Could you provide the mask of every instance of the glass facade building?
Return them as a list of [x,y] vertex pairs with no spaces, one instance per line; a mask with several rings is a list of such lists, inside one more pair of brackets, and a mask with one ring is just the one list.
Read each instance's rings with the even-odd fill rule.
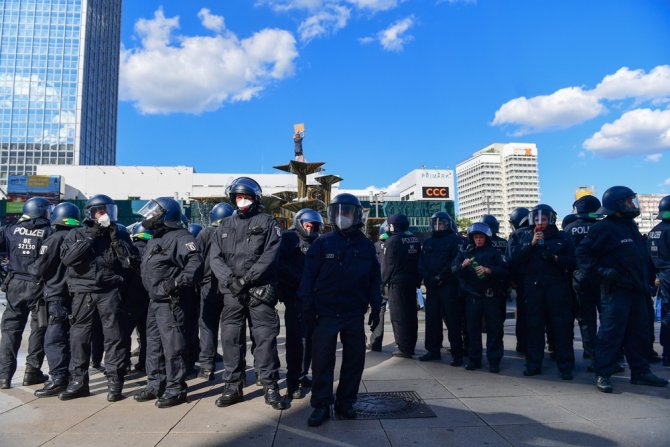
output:
[[33,175],[37,164],[75,165],[114,165],[116,160],[116,140],[121,14],[121,0],[0,0],[0,186],[5,190],[8,175]]

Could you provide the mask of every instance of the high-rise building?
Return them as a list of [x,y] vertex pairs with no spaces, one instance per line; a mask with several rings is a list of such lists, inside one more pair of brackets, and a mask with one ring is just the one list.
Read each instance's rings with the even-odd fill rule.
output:
[[539,188],[537,154],[536,144],[522,143],[509,143],[505,144],[495,143],[474,153],[472,157],[460,163],[456,166],[459,217],[465,217],[476,221],[484,214],[493,214],[500,222],[500,231],[502,236],[506,236],[509,232],[508,216],[512,210],[518,207],[531,207],[539,203]]
[[73,165],[111,165],[116,163],[116,138],[121,15],[121,0],[0,0],[0,186],[4,191],[9,175],[35,175],[35,166],[42,164]]
[[665,194],[637,194],[638,199],[640,206],[641,213],[635,220],[638,225],[639,233],[646,234],[656,225],[661,221],[656,219],[658,213],[658,205],[661,199],[667,195]]

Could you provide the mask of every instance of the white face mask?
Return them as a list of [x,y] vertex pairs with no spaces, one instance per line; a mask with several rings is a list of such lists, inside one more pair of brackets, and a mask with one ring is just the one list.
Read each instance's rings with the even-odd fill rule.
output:
[[341,230],[345,230],[351,227],[353,223],[353,219],[347,216],[339,215],[338,214],[336,221],[336,223],[337,227]]
[[110,218],[108,214],[103,214],[103,215],[97,218],[97,222],[100,226],[105,228],[110,226],[111,222]]
[[253,203],[253,201],[245,198],[241,198],[236,200],[237,207],[242,209],[251,206]]

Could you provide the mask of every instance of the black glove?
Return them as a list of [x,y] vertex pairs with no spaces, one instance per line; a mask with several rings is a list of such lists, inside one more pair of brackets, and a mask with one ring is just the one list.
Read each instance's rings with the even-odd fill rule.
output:
[[174,293],[178,288],[176,281],[172,279],[168,279],[168,280],[163,281],[161,285],[164,292],[167,296],[172,296]]
[[49,321],[50,324],[60,323],[68,320],[69,312],[67,308],[64,305],[63,301],[53,301],[48,303],[48,307]]
[[91,226],[86,226],[84,232],[87,237],[91,238],[95,238],[99,236],[100,234],[100,227],[95,224]]
[[235,278],[228,287],[233,296],[237,296],[241,294],[246,288],[247,284],[243,278]]
[[380,323],[380,318],[379,311],[371,311],[371,312],[368,319],[368,324],[370,327],[370,331],[374,331]]

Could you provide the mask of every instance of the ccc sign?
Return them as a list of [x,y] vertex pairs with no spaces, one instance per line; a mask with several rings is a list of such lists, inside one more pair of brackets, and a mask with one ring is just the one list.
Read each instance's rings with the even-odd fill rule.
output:
[[437,198],[444,199],[449,197],[449,187],[422,187],[422,198]]

